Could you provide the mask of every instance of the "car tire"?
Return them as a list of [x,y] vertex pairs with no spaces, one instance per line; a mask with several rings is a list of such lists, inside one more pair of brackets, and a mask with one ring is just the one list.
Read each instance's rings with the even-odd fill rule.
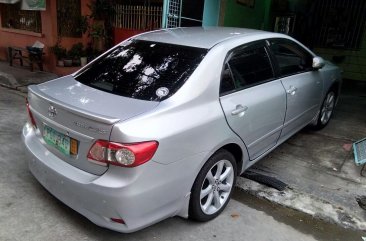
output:
[[316,124],[313,128],[313,129],[318,130],[323,129],[329,122],[333,114],[337,96],[335,91],[332,88],[326,95],[321,106],[320,110]]
[[223,149],[218,151],[213,155],[209,159],[202,168],[196,178],[192,188],[189,207],[189,217],[194,220],[203,222],[211,220],[218,216],[225,208],[229,201],[236,182],[237,166],[235,158],[229,151]]

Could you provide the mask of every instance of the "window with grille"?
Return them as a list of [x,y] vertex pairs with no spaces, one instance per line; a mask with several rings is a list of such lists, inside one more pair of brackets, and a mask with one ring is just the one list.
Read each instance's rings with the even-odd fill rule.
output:
[[58,35],[64,37],[82,37],[81,24],[82,20],[81,11],[81,1],[79,0],[57,0],[57,23]]
[[23,30],[32,32],[41,33],[42,31],[41,20],[41,16],[40,11],[31,11],[21,10],[20,4],[0,4],[1,24],[3,28]]
[[162,17],[163,7],[163,1],[159,0],[136,0],[132,1],[126,0],[118,0],[114,6],[115,14],[113,19],[113,23],[114,27],[118,28],[148,31],[161,28]]
[[314,2],[312,12],[314,13],[314,17],[312,20],[314,28],[313,29],[313,38],[315,47],[334,48],[339,48],[353,50],[359,49],[361,44],[363,35],[365,30],[366,16],[366,0],[318,0]]

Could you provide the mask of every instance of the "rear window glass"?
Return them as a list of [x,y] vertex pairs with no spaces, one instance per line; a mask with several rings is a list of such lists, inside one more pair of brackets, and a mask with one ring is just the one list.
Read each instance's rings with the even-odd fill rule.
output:
[[76,75],[76,80],[82,83],[95,88],[118,95],[144,100],[157,101],[161,101],[171,96],[181,87],[196,68],[207,52],[206,49],[152,42],[134,40],[124,46],[120,46],[110,51],[102,57],[88,66]]

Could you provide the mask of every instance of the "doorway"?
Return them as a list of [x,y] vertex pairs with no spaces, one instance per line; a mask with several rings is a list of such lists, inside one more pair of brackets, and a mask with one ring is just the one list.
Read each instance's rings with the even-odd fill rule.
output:
[[166,11],[167,13],[165,17],[165,27],[169,28],[182,27],[198,26],[202,26],[203,18],[204,4],[204,0],[167,0],[166,7]]

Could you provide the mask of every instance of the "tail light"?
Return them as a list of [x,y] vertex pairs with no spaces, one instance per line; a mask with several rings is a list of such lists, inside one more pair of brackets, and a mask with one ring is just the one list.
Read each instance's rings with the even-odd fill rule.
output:
[[148,161],[152,158],[156,151],[158,147],[158,142],[154,141],[144,142],[138,143],[126,144],[104,141],[106,140],[97,140],[93,145],[89,151],[87,156],[89,160],[98,164],[108,163],[114,165],[118,166],[131,167],[135,167],[140,165]]
[[33,126],[33,127],[37,128],[37,126],[34,118],[32,113],[30,109],[29,103],[27,97],[26,100],[26,106],[28,114],[29,120]]
[[125,224],[124,220],[119,218],[110,218],[111,221],[122,224]]

